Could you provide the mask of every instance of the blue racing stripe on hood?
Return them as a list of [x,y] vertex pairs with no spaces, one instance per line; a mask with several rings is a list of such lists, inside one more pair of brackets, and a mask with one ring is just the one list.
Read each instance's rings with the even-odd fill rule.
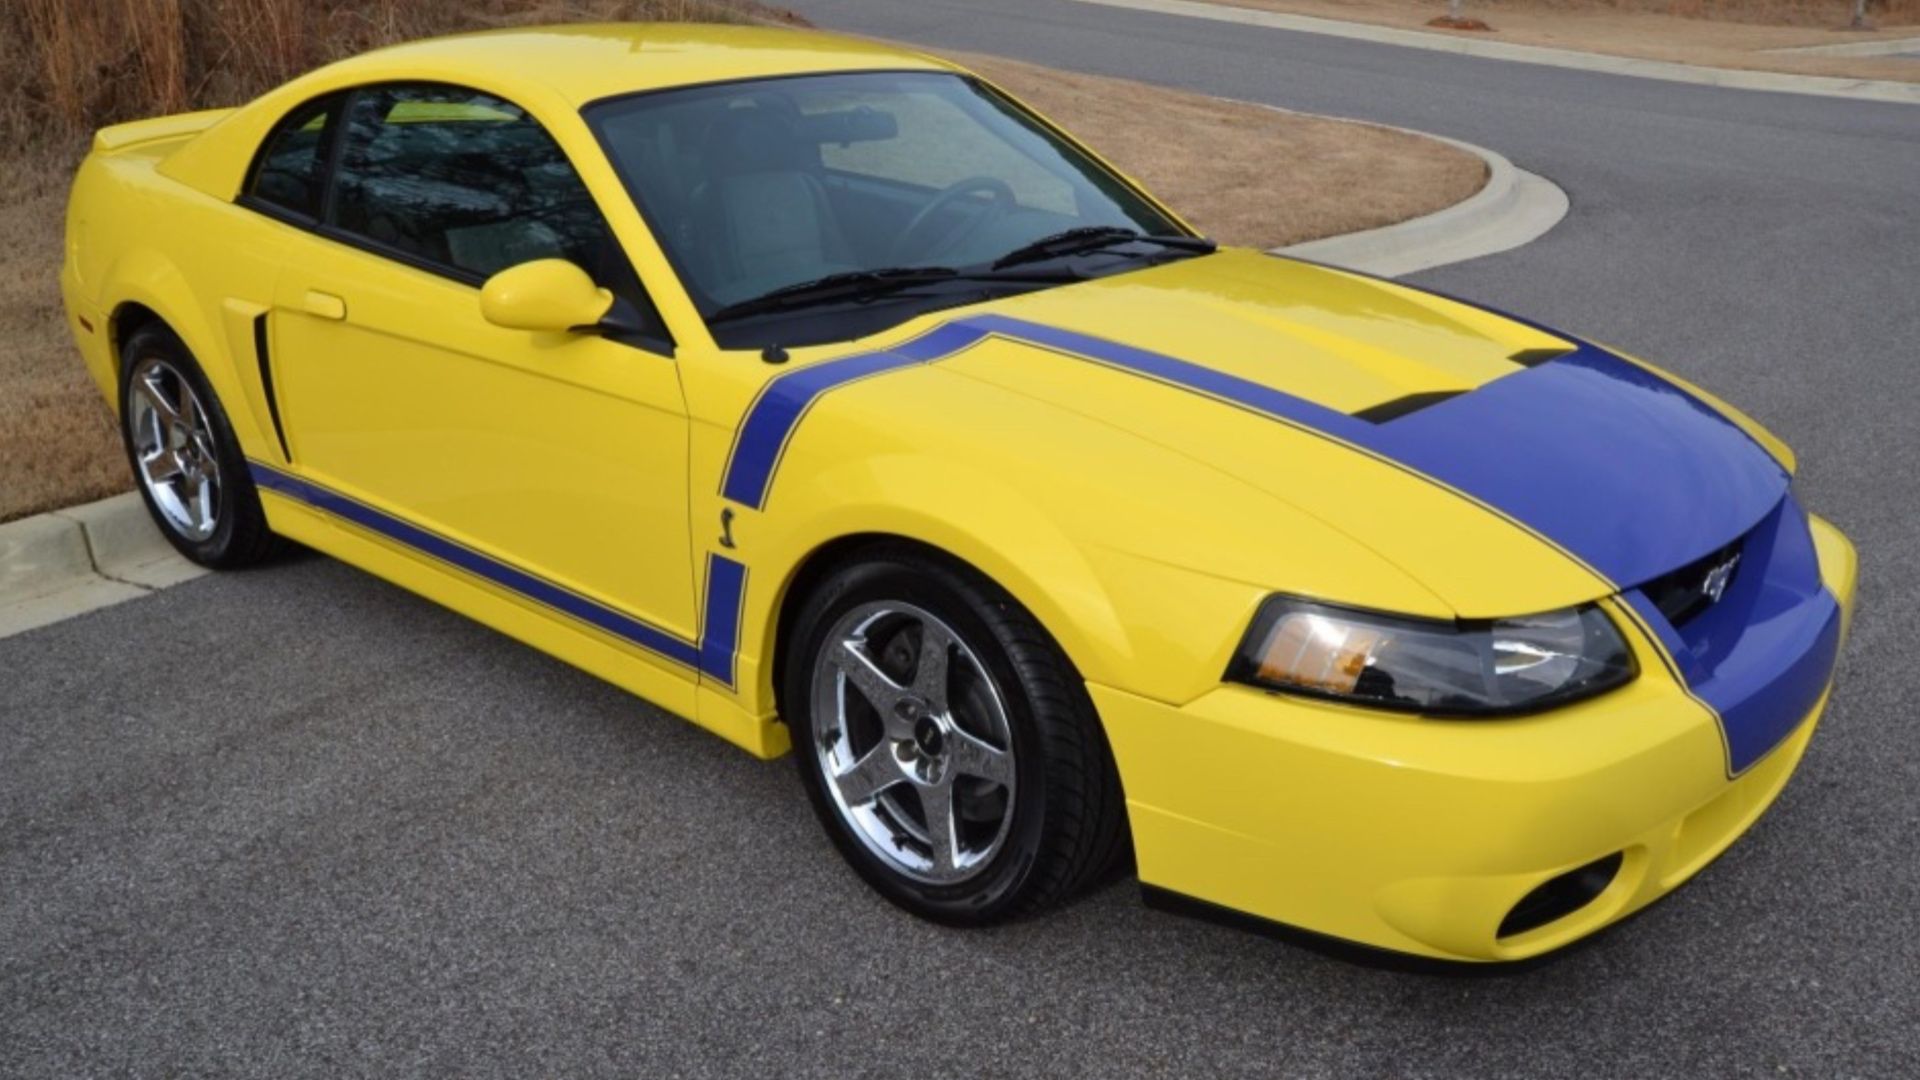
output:
[[1472,495],[1566,549],[1622,587],[1631,587],[1696,560],[1750,530],[1781,502],[1790,480],[1784,468],[1740,428],[1689,394],[1643,368],[1583,342],[1575,352],[1501,377],[1468,392],[1381,425],[1359,440],[1369,449]]
[[1701,557],[1750,529],[1779,503],[1790,479],[1784,468],[1738,426],[1683,390],[1637,365],[1573,338],[1574,352],[1530,367],[1523,367],[1436,405],[1376,424],[1204,364],[1089,335],[993,313],[952,321],[897,347],[823,362],[776,378],[750,408],[723,480],[723,495],[746,506],[763,508],[777,465],[800,419],[822,393],[878,372],[934,362],[994,335],[1155,380],[1338,441],[1462,494],[1549,542],[1618,587],[1632,587]]

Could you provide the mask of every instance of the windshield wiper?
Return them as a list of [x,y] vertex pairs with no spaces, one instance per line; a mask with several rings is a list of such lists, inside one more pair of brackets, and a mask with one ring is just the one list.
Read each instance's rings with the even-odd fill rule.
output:
[[1202,254],[1214,252],[1217,245],[1210,239],[1179,234],[1146,234],[1134,229],[1118,226],[1080,226],[1046,236],[1019,247],[996,260],[991,266],[996,270],[1031,262],[1101,249],[1122,243],[1141,242]]
[[868,299],[921,284],[949,280],[959,276],[957,269],[941,266],[881,268],[840,272],[778,288],[764,294],[724,306],[707,317],[709,322],[722,321],[758,314],[845,300],[851,301]]
[[724,306],[707,317],[709,323],[723,322],[753,315],[841,302],[861,303],[903,291],[918,285],[951,282],[979,282],[1001,284],[1053,283],[1080,280],[1080,276],[1066,271],[1014,274],[960,270],[944,266],[911,266],[841,272],[775,289],[762,295]]

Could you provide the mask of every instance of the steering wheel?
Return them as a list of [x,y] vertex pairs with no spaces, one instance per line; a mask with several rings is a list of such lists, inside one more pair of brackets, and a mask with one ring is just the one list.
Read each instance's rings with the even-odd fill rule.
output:
[[960,226],[952,226],[944,233],[934,236],[924,235],[942,212],[964,199],[979,193],[989,194],[993,199],[987,205],[993,212],[1002,213],[1015,208],[1015,197],[1010,185],[992,176],[977,175],[958,180],[944,189],[917,211],[893,244],[891,262],[909,261],[904,257],[915,254],[925,257],[950,242],[959,231]]

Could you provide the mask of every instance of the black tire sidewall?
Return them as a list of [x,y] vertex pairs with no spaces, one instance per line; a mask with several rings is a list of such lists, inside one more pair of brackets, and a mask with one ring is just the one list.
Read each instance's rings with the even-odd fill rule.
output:
[[[1047,822],[1048,764],[1032,694],[984,606],[998,601],[939,564],[882,558],[852,566],[838,573],[809,599],[795,622],[795,636],[783,679],[781,706],[790,726],[796,763],[813,808],[838,850],[869,884],[893,902],[922,917],[954,925],[978,925],[994,921],[1019,909],[1041,855]],[[812,686],[817,657],[834,622],[856,606],[874,600],[904,601],[936,615],[957,633],[986,668],[1006,704],[1015,763],[1014,819],[1001,850],[983,870],[963,882],[944,886],[917,882],[892,868],[870,850],[842,816],[830,793],[813,743]]]
[[[264,515],[243,453],[221,403],[192,354],[175,335],[163,327],[150,325],[131,334],[122,350],[120,370],[119,419],[121,439],[136,488],[163,536],[185,557],[203,566],[220,567],[248,557],[236,540],[250,525],[264,530]],[[178,533],[157,504],[143,479],[130,425],[133,374],[141,361],[150,358],[162,359],[186,380],[204,408],[215,440],[214,453],[221,472],[221,489],[215,530],[204,540],[194,540]]]

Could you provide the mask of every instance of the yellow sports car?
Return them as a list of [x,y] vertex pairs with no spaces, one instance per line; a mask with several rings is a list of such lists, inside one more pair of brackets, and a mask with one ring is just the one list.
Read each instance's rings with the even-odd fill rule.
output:
[[1078,142],[983,80],[935,59],[870,43],[775,29],[603,26],[485,33],[388,48],[318,70],[241,107],[103,129],[73,185],[62,286],[79,350],[121,422],[131,464],[154,518],[181,552],[214,568],[258,561],[284,536],[353,563],[629,689],[764,758],[794,753],[812,806],[851,867],[892,901],[933,920],[976,925],[1044,909],[1133,859],[1150,898],[1184,900],[1398,953],[1471,962],[1525,959],[1583,937],[1664,895],[1724,850],[1774,799],[1809,744],[1846,630],[1856,577],[1851,544],[1794,500],[1790,451],[1750,419],[1682,381],[1588,341],[1390,282],[1213,244]]

